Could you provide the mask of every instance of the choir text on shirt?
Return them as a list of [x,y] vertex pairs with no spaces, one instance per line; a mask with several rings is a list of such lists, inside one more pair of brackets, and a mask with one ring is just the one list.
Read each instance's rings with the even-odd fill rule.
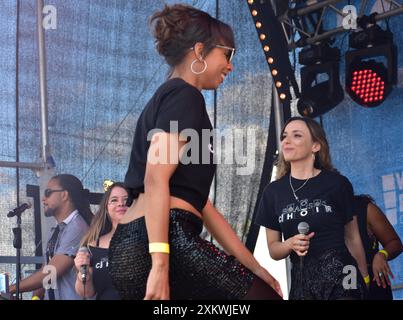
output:
[[282,213],[279,217],[278,221],[282,224],[285,220],[287,221],[295,219],[299,217],[304,217],[309,214],[322,214],[333,213],[332,207],[326,204],[325,200],[316,199],[310,202],[306,199],[299,201],[299,206],[294,203],[288,204],[284,209],[283,207]]

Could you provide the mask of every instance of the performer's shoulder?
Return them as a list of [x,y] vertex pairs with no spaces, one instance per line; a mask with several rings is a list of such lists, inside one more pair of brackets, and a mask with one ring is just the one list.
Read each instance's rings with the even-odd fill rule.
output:
[[288,180],[287,181],[288,174],[284,176],[272,181],[266,185],[263,192],[266,193],[276,192],[276,190],[280,189],[286,184]]
[[349,179],[337,170],[336,169],[332,170],[329,170],[323,169],[321,173],[323,177],[323,178],[328,179],[332,181],[337,182],[343,184],[350,184],[350,183]]

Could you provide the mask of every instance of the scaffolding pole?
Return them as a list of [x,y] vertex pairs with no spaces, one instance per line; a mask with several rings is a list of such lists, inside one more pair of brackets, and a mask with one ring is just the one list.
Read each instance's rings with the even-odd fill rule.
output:
[[[41,124],[41,156],[43,163],[47,164],[43,170],[38,171],[38,177],[39,181],[40,193],[42,195],[47,186],[47,184],[51,177],[55,175],[53,160],[50,154],[50,151],[48,135],[48,113],[47,96],[46,73],[46,62],[45,39],[44,28],[42,23],[43,19],[42,13],[44,5],[43,0],[37,0],[36,4],[37,22],[38,53],[39,61],[40,106]],[[43,206],[41,206],[41,224],[42,252],[45,252],[49,233],[51,228],[54,223],[53,219],[44,219]]]
[[[305,7],[297,9],[291,9],[288,14],[289,15],[279,17],[280,21],[283,25],[284,29],[287,25],[307,38],[302,42],[303,46],[310,45],[326,40],[338,34],[351,31],[351,29],[347,29],[342,26],[331,29],[319,34],[317,34],[322,23],[323,14],[325,9],[331,9],[343,18],[348,16],[350,14],[342,12],[333,5],[343,2],[340,0],[327,0],[316,3],[308,3]],[[321,20],[319,20],[314,28],[315,32],[310,32],[305,28],[301,28],[295,25],[292,21],[297,18],[307,16],[318,10],[322,10]],[[394,0],[384,0],[391,4],[390,10],[377,14],[374,18],[376,22],[378,22],[398,15],[403,14],[403,5]],[[358,16],[359,17],[363,16],[367,5],[367,1],[362,1]],[[392,4],[394,7],[392,10]]]
[[[275,84],[273,82],[273,108],[275,125],[276,137],[276,142],[277,146],[278,154],[280,154],[281,146],[281,132],[284,125],[284,113],[282,109],[282,104],[279,97]],[[291,280],[291,262],[288,256],[285,260],[287,292],[291,291],[290,290]],[[272,172],[272,178],[275,171],[274,169]]]

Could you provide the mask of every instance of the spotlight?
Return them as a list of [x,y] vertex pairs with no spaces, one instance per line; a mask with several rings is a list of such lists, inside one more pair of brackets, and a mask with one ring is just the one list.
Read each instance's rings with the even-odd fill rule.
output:
[[352,99],[360,105],[368,107],[375,107],[380,105],[390,93],[397,82],[397,50],[393,43],[393,35],[391,32],[382,30],[379,26],[375,25],[367,29],[354,33],[350,37],[350,46],[360,50],[350,51],[346,53],[346,90]]
[[341,102],[344,98],[344,91],[341,85],[339,77],[339,67],[340,49],[330,47],[325,43],[320,45],[312,46],[302,50],[299,56],[299,63],[305,66],[301,70],[301,97],[298,102],[297,107],[300,114],[308,117],[315,118],[329,111]]

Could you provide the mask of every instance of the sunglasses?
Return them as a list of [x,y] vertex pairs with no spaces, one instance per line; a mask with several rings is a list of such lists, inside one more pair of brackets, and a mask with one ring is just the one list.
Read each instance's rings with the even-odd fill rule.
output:
[[228,50],[226,54],[225,53],[228,63],[232,62],[233,56],[234,58],[235,51],[236,49],[231,47],[219,45],[215,45],[215,47],[219,48],[226,49]]
[[44,195],[46,198],[50,197],[53,192],[61,192],[66,190],[64,189],[45,189],[44,191]]
[[[226,58],[228,63],[231,63],[233,58],[235,54],[236,49],[231,47],[219,45],[214,45],[214,47],[225,49],[228,51],[225,54]],[[192,50],[194,50],[194,47],[193,47],[189,49]]]

